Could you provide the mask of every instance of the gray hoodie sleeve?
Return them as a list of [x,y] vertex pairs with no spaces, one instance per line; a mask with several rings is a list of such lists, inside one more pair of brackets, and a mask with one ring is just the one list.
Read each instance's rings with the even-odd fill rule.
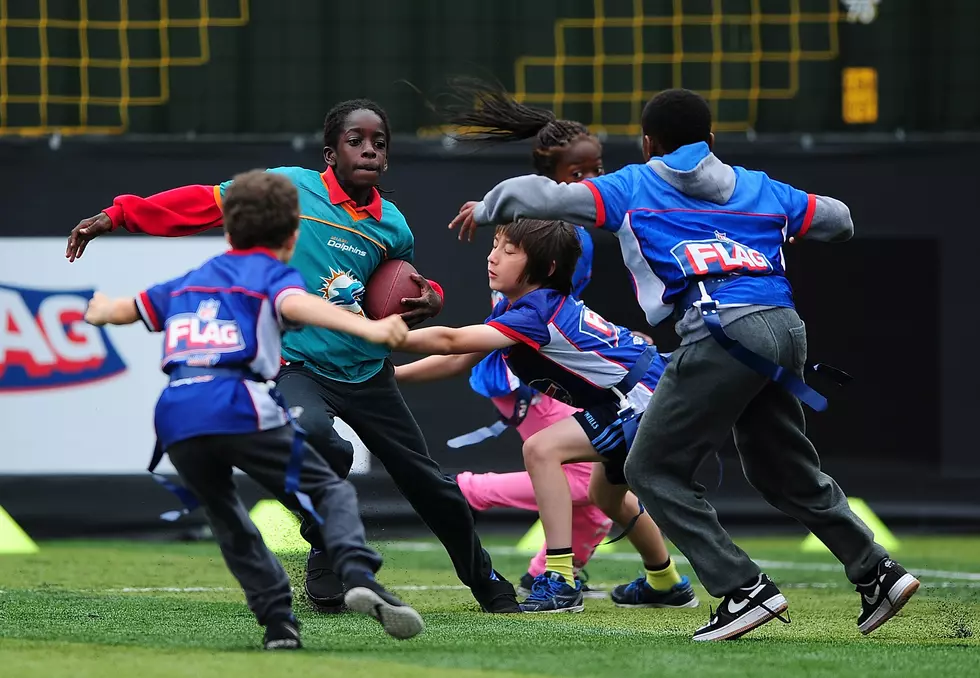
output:
[[526,175],[505,180],[489,191],[474,211],[474,220],[481,225],[508,223],[520,217],[561,220],[575,225],[586,226],[595,226],[597,214],[595,199],[590,189],[582,183],[560,184],[546,177],[538,175]]
[[848,207],[842,201],[829,197],[816,195],[814,214],[809,228],[804,237],[808,239],[827,242],[841,242],[849,240],[854,235],[854,228]]

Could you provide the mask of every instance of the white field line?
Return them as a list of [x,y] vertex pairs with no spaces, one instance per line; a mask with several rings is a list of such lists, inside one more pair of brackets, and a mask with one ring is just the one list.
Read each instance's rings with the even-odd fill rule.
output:
[[[757,565],[765,569],[785,569],[790,570],[836,572],[843,574],[842,565],[830,563],[756,560]],[[912,572],[917,576],[932,577],[939,579],[955,579],[980,582],[980,573],[912,568]],[[409,541],[384,543],[381,550],[426,552],[443,550],[442,545],[427,542]],[[595,554],[592,558],[601,560],[628,561],[640,562],[638,555],[629,553],[600,553]],[[492,547],[491,552],[503,555],[529,555],[515,547]],[[689,564],[688,560],[682,556],[671,556],[676,563]]]
[[[240,588],[230,587],[126,587],[122,588],[90,589],[64,589],[60,592],[104,594],[137,593],[209,593],[240,592]],[[467,591],[468,587],[461,585],[397,585],[388,587],[389,590],[407,592],[448,591]],[[779,584],[780,589],[852,589],[851,584],[839,582],[792,582]],[[980,582],[949,581],[933,582],[922,582],[922,588],[949,589],[980,589]],[[613,587],[625,582],[589,582],[594,591],[606,592]],[[46,593],[56,593],[60,590],[48,588],[44,590],[18,589],[17,592]],[[0,590],[0,596],[8,592],[4,590]]]

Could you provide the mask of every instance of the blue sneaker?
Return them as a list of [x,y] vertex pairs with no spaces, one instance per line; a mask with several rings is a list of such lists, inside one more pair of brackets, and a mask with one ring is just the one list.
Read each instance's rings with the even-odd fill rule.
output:
[[668,591],[659,591],[652,588],[647,582],[644,575],[629,583],[615,587],[611,593],[611,598],[617,607],[632,608],[698,608],[699,602],[694,592],[688,577],[684,576],[680,583],[676,584]]
[[581,583],[576,581],[575,587],[568,584],[562,575],[553,571],[547,571],[535,578],[531,586],[531,592],[529,597],[521,603],[521,610],[526,613],[580,612],[584,610],[584,600],[581,588]]

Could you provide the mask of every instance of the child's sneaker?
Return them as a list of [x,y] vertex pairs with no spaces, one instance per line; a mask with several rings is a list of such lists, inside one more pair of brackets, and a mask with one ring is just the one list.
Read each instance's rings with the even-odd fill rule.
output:
[[523,612],[530,613],[580,612],[584,610],[584,601],[580,582],[576,581],[574,587],[568,584],[562,575],[553,571],[547,571],[534,579],[529,597],[520,604]]
[[752,584],[735,590],[724,597],[717,610],[713,612],[708,623],[696,631],[693,637],[694,641],[711,641],[735,639],[774,619],[778,619],[784,623],[789,623],[789,619],[781,616],[788,608],[787,601],[772,581],[763,573]]
[[522,612],[517,600],[517,595],[512,584],[498,572],[494,570],[491,574],[491,578],[471,587],[472,594],[480,605],[483,612],[494,614],[512,614]]
[[517,596],[525,598],[531,595],[531,588],[536,578],[528,572],[524,573],[519,580],[519,585],[516,590]]
[[900,565],[889,558],[884,558],[873,571],[873,577],[866,583],[858,584],[856,588],[862,599],[862,612],[858,620],[859,631],[866,635],[872,632],[894,616],[908,601],[919,587],[920,582]]
[[682,577],[681,582],[675,585],[668,591],[660,591],[652,588],[648,583],[644,575],[629,583],[615,587],[610,596],[616,607],[633,608],[695,608],[699,606],[699,601],[694,592],[688,577]]
[[344,612],[344,586],[337,574],[332,569],[332,563],[325,551],[318,551],[312,548],[308,556],[305,584],[305,590],[308,600],[313,608],[318,612],[330,614]]
[[387,591],[375,581],[366,578],[347,589],[344,598],[347,609],[376,618],[389,635],[397,639],[409,639],[421,633],[425,627],[424,622],[420,614]]
[[291,619],[281,619],[270,622],[266,627],[263,644],[265,650],[294,650],[303,648],[300,638],[299,623],[297,619],[293,618]]
[[[588,586],[585,582],[589,579],[583,569],[575,580],[581,584],[581,590],[584,598],[603,599],[606,597],[605,591]],[[528,598],[531,594],[531,590],[535,577],[529,573],[525,573],[520,579],[519,586],[516,591],[517,595],[523,598]]]

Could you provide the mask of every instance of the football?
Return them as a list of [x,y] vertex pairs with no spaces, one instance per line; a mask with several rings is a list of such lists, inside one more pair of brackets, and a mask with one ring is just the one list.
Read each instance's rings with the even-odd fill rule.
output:
[[368,318],[377,319],[408,311],[412,309],[402,305],[401,300],[405,298],[415,298],[420,296],[420,288],[410,277],[418,272],[411,263],[401,260],[386,260],[379,265],[373,273],[366,286],[363,308]]

